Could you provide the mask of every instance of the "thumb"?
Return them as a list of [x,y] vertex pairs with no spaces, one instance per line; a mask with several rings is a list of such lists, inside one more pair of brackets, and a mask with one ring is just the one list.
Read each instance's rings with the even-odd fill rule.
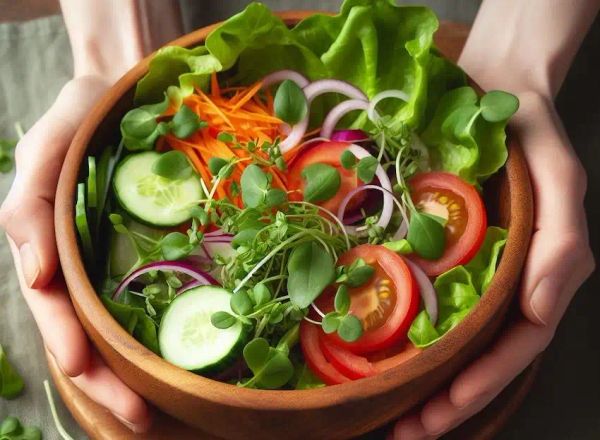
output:
[[0,224],[18,248],[23,274],[28,286],[35,289],[45,286],[52,278],[56,270],[58,263],[54,229],[54,198],[59,175],[66,152],[78,126],[100,94],[105,90],[106,86],[101,80],[91,77],[83,77],[70,82],[63,88],[55,102],[46,114],[32,127],[18,144],[16,152],[16,176],[10,191],[0,210]]

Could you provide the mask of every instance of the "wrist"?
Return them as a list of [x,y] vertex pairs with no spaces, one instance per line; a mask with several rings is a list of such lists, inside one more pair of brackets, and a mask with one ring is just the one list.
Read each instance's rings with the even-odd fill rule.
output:
[[553,77],[553,64],[550,57],[545,57],[541,54],[534,55],[526,53],[514,42],[517,47],[513,47],[512,41],[502,46],[496,42],[494,47],[482,44],[476,38],[470,37],[458,61],[459,66],[479,85],[485,90],[501,89],[517,95],[528,92],[533,92],[545,98],[553,99],[557,89],[556,82]]

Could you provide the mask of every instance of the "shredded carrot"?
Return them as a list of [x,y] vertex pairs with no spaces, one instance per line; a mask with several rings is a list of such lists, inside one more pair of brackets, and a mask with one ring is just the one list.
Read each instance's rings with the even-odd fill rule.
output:
[[[246,87],[228,87],[222,89],[219,85],[217,75],[213,74],[210,81],[210,93],[206,93],[197,87],[192,95],[185,97],[183,102],[206,123],[207,127],[200,130],[184,140],[169,134],[160,138],[157,147],[163,150],[169,147],[183,152],[208,186],[212,179],[208,167],[209,160],[213,157],[220,157],[226,159],[237,158],[242,159],[237,164],[230,177],[216,188],[215,197],[219,199],[226,197],[241,207],[242,201],[240,195],[233,191],[233,183],[238,182],[245,167],[250,163],[249,159],[252,154],[267,158],[266,154],[259,148],[266,143],[273,144],[280,135],[283,121],[274,115],[272,94],[268,91],[261,92],[262,83],[258,82]],[[287,180],[284,173],[272,166],[269,170],[273,176],[273,186],[287,191]],[[235,144],[228,144],[216,136],[224,132],[233,135],[236,140]],[[257,146],[252,153],[247,149],[250,142]],[[285,160],[296,155],[284,155]]]

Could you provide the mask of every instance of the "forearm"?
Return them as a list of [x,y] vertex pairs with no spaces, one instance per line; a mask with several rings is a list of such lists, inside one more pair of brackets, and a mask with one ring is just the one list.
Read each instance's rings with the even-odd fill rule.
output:
[[460,59],[459,64],[485,88],[501,88],[517,93],[532,90],[549,97],[555,97],[568,71],[572,61],[578,49],[600,8],[600,0],[579,0],[575,1],[555,0],[484,0]]
[[[96,75],[101,76],[112,82],[117,79],[143,57],[158,46],[179,35],[181,31],[179,11],[174,0],[168,0],[159,2],[138,0],[61,0],[61,7],[69,36],[73,53],[75,77],[87,75]],[[161,25],[154,27],[147,26],[157,17],[161,17]]]

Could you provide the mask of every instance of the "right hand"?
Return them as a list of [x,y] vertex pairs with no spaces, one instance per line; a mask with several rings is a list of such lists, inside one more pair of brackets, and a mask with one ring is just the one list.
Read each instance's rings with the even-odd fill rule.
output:
[[89,397],[109,410],[127,426],[135,432],[146,432],[152,422],[144,400],[127,387],[105,364],[90,344],[73,308],[59,266],[54,228],[54,202],[57,183],[66,153],[76,130],[97,100],[110,85],[99,76],[81,76],[67,83],[50,109],[27,133],[19,143],[16,150],[16,176],[10,191],[0,210],[0,224],[6,231],[11,248],[22,292],[40,331],[45,345],[62,371]]

